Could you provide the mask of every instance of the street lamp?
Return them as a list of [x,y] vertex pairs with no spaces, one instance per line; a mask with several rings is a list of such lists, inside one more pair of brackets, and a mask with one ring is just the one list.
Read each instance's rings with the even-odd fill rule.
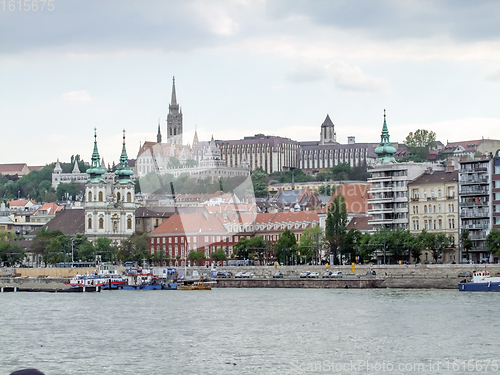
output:
[[74,266],[74,242],[75,238],[72,238],[71,243],[72,257],[72,261],[71,268],[75,267]]

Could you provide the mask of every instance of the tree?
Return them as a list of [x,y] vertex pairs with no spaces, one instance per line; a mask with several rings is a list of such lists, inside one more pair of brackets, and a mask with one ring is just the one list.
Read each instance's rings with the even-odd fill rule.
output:
[[190,251],[188,255],[188,260],[194,261],[193,262],[194,264],[198,264],[198,260],[202,260],[206,259],[206,257],[203,251]]
[[328,245],[330,251],[333,255],[336,262],[342,263],[342,248],[346,232],[347,220],[347,211],[345,199],[342,194],[338,194],[334,199],[328,210],[325,229],[325,239]]
[[122,242],[121,246],[118,251],[117,256],[118,259],[124,262],[129,261],[134,261],[140,264],[145,260],[149,260],[151,256],[148,250],[149,248],[148,233],[144,232],[136,231],[128,238]]
[[486,238],[485,245],[489,253],[493,254],[500,255],[500,232],[497,228],[493,228],[487,236]]
[[285,264],[289,264],[296,255],[296,242],[295,235],[287,228],[280,236],[278,240],[275,244],[275,255],[279,263]]
[[362,238],[362,233],[355,229],[350,229],[346,234],[344,240],[344,246],[343,253],[350,261],[354,261],[358,255],[358,250],[361,238]]
[[218,249],[211,254],[211,258],[215,260],[216,261],[222,261],[227,259],[224,251],[220,246]]
[[429,153],[430,148],[434,146],[436,139],[436,132],[424,130],[419,128],[415,133],[410,132],[406,138],[405,143],[409,152],[415,156],[420,159],[427,160]]
[[298,248],[298,253],[299,259],[302,259],[301,263],[307,263],[314,259],[318,248],[318,242],[319,236],[322,232],[322,229],[319,225],[314,227],[305,229],[302,233],[299,239]]
[[470,234],[469,230],[465,229],[461,231],[460,236],[460,241],[462,245],[462,249],[464,249],[466,253],[465,259],[469,260],[469,253],[468,255],[469,250],[471,250],[473,246],[473,242],[470,238]]
[[95,243],[95,251],[96,255],[100,256],[100,260],[103,262],[112,262],[114,259],[114,247],[111,246],[111,239],[104,237],[99,237]]
[[418,129],[415,133],[410,132],[406,138],[405,143],[407,147],[421,148],[426,147],[428,148],[433,146],[436,140],[436,134],[435,132],[422,129]]
[[174,157],[170,157],[168,162],[167,164],[167,168],[171,169],[176,168],[180,168],[182,167],[182,163],[176,158]]
[[5,231],[0,231],[0,260],[4,265],[9,267],[17,264],[21,264],[24,259],[25,255],[23,248],[19,245],[11,242],[14,236],[10,233]]
[[265,252],[268,247],[267,241],[265,240],[264,240],[263,236],[253,236],[248,242],[249,252],[255,256],[255,253],[261,264],[263,261],[263,256]]
[[420,259],[422,254],[423,244],[418,235],[417,236],[412,234],[408,231],[407,230],[407,234],[404,236],[403,241],[405,248],[407,248],[410,253],[411,257],[414,259],[416,264],[417,264],[422,260]]
[[249,249],[249,240],[248,238],[243,236],[240,239],[234,246],[234,249],[236,256],[246,259],[248,259],[250,250]]

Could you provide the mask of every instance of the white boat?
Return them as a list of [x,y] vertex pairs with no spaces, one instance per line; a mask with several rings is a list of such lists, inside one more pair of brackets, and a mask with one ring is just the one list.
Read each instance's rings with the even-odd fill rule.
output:
[[500,277],[491,277],[488,271],[474,271],[473,274],[472,281],[468,283],[465,279],[457,285],[460,291],[493,291],[500,292]]

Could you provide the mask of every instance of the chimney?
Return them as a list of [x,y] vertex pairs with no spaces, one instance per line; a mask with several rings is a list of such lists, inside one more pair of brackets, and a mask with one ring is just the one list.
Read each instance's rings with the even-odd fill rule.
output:
[[348,144],[355,144],[355,136],[348,136]]

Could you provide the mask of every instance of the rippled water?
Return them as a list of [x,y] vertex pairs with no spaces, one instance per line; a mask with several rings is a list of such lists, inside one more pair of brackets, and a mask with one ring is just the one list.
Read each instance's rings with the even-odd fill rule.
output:
[[[300,373],[389,373],[388,365],[392,364],[392,373],[500,373],[491,361],[488,369],[477,367],[495,359],[500,367],[500,353],[498,349],[500,293],[461,293],[455,290],[399,290],[377,289],[354,290],[300,289],[214,289],[210,291],[105,291],[100,293],[72,294],[32,293],[0,293],[0,374],[8,374],[16,369],[34,367],[48,374],[277,374]],[[464,360],[476,361],[465,364]]]

